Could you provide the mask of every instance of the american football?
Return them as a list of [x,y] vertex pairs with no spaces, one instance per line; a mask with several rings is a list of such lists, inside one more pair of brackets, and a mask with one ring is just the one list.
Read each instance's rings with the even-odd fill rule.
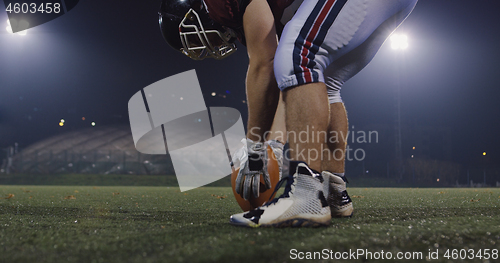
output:
[[237,202],[243,211],[248,211],[258,207],[262,205],[266,202],[274,197],[273,192],[274,192],[274,188],[277,184],[279,180],[279,166],[274,154],[270,146],[267,146],[268,162],[267,166],[270,177],[272,188],[266,190],[264,180],[261,174],[260,181],[260,185],[259,189],[260,193],[258,198],[256,198],[252,195],[248,200],[243,199],[240,195],[236,193],[235,188],[235,183],[239,170],[239,168],[233,171],[231,175],[231,182],[233,193],[235,197]]

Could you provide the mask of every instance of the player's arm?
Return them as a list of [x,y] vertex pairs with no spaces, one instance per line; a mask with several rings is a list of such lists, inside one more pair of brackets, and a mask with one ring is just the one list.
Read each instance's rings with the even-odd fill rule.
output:
[[279,90],[276,83],[273,68],[274,56],[278,43],[274,22],[274,17],[266,0],[252,0],[247,7],[243,17],[243,24],[249,60],[249,64],[246,82],[248,109],[249,115],[247,137],[246,142],[248,149],[244,152],[248,154],[242,163],[235,182],[235,189],[245,200],[249,199],[252,193],[255,198],[259,196],[260,175],[262,174],[267,189],[272,187],[269,175],[267,172],[267,159],[266,148],[263,144],[266,139],[264,135],[271,129],[279,98]]
[[249,65],[247,75],[246,84],[249,116],[247,137],[254,141],[265,141],[264,133],[270,130],[272,125],[279,98],[279,90],[275,80],[273,66],[275,52],[278,44],[277,36],[274,23],[274,18],[270,8],[266,0],[252,0],[247,7],[243,17],[243,23],[249,59]]

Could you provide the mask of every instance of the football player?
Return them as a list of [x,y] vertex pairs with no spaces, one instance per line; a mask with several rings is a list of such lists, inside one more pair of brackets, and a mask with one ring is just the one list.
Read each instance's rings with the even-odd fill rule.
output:
[[[261,7],[254,6],[257,2],[233,0],[224,1],[216,0],[163,0],[160,9],[159,23],[164,38],[170,46],[195,60],[207,58],[223,59],[236,51],[235,41],[239,39],[247,48],[249,61],[246,84],[248,108],[248,127],[247,138],[243,141],[244,147],[233,155],[233,163],[235,168],[240,168],[236,183],[236,190],[246,201],[251,195],[259,197],[260,174],[263,174],[266,189],[272,187],[267,170],[267,144],[271,147],[280,167],[280,179],[283,162],[283,148],[286,141],[286,135],[284,119],[284,108],[274,75],[273,60],[278,43],[274,17],[270,8],[265,1],[268,20],[258,22],[256,18]],[[291,1],[274,1],[280,6],[274,10],[283,10]]]
[[[261,98],[258,102],[275,101],[274,79],[268,77],[273,64],[276,83],[282,92],[286,110],[286,126],[289,136],[291,159],[289,176],[283,178],[279,185],[287,181],[284,192],[281,196],[252,211],[234,215],[229,219],[232,224],[246,226],[310,226],[329,225],[332,216],[351,216],[353,211],[352,204],[345,187],[344,165],[346,140],[329,140],[328,135],[335,134],[347,135],[347,116],[340,94],[341,86],[369,63],[385,40],[413,10],[417,0],[312,0],[308,1],[294,0],[206,0],[196,7],[200,13],[208,13],[207,17],[222,27],[210,36],[195,29],[198,39],[189,44],[185,44],[193,35],[183,35],[183,23],[190,18],[190,10],[179,25],[182,52],[195,58],[210,56],[221,58],[234,51],[231,44],[236,37],[246,44],[250,61],[247,78],[247,89],[250,104],[251,95]],[[274,103],[257,103],[260,112],[273,111]],[[308,134],[306,140],[297,135],[304,131]],[[168,14],[168,9],[162,9],[163,14]],[[208,44],[213,38],[218,39],[212,44]],[[316,153],[313,158],[309,153]],[[278,46],[277,35],[280,35]],[[254,91],[260,94],[250,94]]]

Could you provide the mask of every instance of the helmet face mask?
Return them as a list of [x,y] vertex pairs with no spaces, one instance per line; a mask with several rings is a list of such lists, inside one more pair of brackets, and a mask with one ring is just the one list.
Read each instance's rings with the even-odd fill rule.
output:
[[215,29],[211,29],[205,30],[205,29],[198,13],[191,8],[186,14],[179,26],[179,33],[181,42],[183,46],[182,53],[195,60],[201,60],[207,57],[211,57],[217,59],[223,59],[236,51],[236,45],[230,40],[234,39],[234,34],[230,29],[226,28],[226,32],[221,32]]
[[208,57],[219,59],[225,58],[236,51],[235,39],[237,39],[237,35],[235,31],[220,25],[209,17],[206,6],[202,0],[162,0],[159,15],[159,24],[162,35],[166,42],[173,48],[178,51],[195,60],[201,60]]

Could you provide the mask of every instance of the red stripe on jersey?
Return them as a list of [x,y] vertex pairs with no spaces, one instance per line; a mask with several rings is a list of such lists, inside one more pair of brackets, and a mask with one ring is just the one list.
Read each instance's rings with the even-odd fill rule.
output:
[[312,27],[309,33],[303,46],[302,53],[301,51],[302,60],[300,64],[303,69],[304,73],[303,72],[306,83],[312,82],[311,72],[309,68],[306,67],[309,62],[309,58],[308,60],[307,56],[314,40],[320,28],[327,16],[330,11],[336,0],[327,1],[326,2],[317,18]]

